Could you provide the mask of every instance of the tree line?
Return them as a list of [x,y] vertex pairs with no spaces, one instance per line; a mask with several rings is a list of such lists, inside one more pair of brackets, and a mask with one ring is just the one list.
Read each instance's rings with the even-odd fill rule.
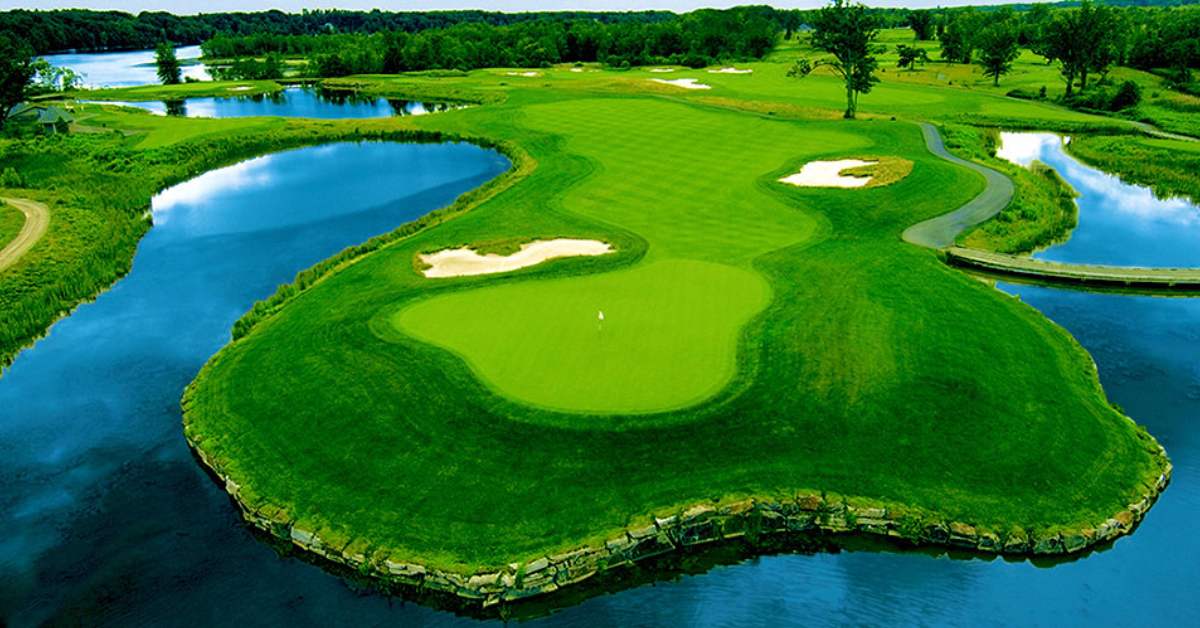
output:
[[701,67],[725,60],[760,59],[773,48],[781,28],[778,12],[768,7],[741,7],[727,10],[700,10],[664,21],[601,22],[593,20],[538,20],[498,26],[472,23],[415,32],[393,31],[369,34],[217,36],[201,44],[205,58],[236,59],[265,56],[263,61],[238,60],[243,70],[228,69],[229,78],[266,78],[267,66],[281,70],[278,55],[308,57],[307,71],[316,76],[339,76],[364,73],[390,73],[436,69],[467,70],[486,67],[543,67],[562,62],[600,62],[616,67],[666,63]]
[[135,15],[117,11],[100,11],[80,9],[50,10],[19,10],[0,12],[0,33],[27,41],[37,55],[72,50],[84,52],[115,50],[150,49],[165,40],[180,44],[198,44],[217,35],[294,35],[336,33],[369,33],[389,31],[413,32],[462,24],[506,25],[534,21],[564,21],[587,20],[605,23],[666,21],[674,18],[675,14],[664,11],[608,12],[563,11],[557,12],[504,13],[474,10],[452,11],[405,12],[328,10],[306,10],[299,13],[286,13],[276,10],[251,13],[210,13],[182,16],[164,12],[143,12]]
[[[938,38],[943,62],[979,64],[996,86],[1012,67],[1023,45],[1058,67],[1066,85],[1064,97],[1068,104],[1095,109],[1123,110],[1139,103],[1140,87],[1130,80],[1113,90],[1089,90],[1089,77],[1105,77],[1113,65],[1129,65],[1152,71],[1165,71],[1176,86],[1192,90],[1192,69],[1200,65],[1200,10],[1190,7],[1163,9],[1121,9],[1087,0],[1082,0],[1076,5],[1057,8],[1037,4],[1020,13],[1006,6],[982,11],[974,8],[907,12],[905,21],[919,41]],[[797,59],[787,75],[802,79],[820,67],[828,67],[844,81],[846,95],[845,118],[855,118],[860,95],[869,93],[879,79],[874,75],[879,66],[876,55],[886,50],[874,42],[884,22],[878,13],[849,0],[832,0],[831,4],[809,15],[812,46],[831,55],[814,62],[806,58]],[[898,45],[899,66],[911,68],[929,59],[921,47]]]

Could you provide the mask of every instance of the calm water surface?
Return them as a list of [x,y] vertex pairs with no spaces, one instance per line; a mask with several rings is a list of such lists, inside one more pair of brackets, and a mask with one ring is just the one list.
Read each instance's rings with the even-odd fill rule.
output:
[[[155,55],[154,50],[131,51],[98,53],[68,53],[43,56],[54,66],[66,67],[84,75],[83,85],[90,88],[109,87],[125,87],[159,83],[154,63]],[[209,81],[210,76],[202,64],[182,65],[183,77]],[[201,54],[200,46],[176,47],[176,57],[182,61],[199,58]]]
[[[506,169],[509,162],[497,153],[466,144],[343,143],[279,153],[216,170],[162,192],[153,202],[155,226],[140,244],[130,275],[53,327],[48,337],[21,354],[0,380],[0,588],[0,624],[29,625],[52,619],[145,623],[189,623],[219,619],[222,606],[250,615],[237,598],[249,589],[268,589],[281,606],[304,601],[308,586],[345,595],[343,586],[308,568],[275,559],[267,546],[252,540],[238,524],[233,511],[190,456],[181,435],[178,402],[182,390],[206,359],[226,342],[234,319],[301,269],[449,202]],[[278,586],[299,577],[310,584]]]
[[1157,199],[1149,188],[1122,183],[1119,178],[1084,164],[1067,153],[1060,136],[1050,133],[1006,133],[1001,133],[1002,145],[997,155],[1027,167],[1034,159],[1050,165],[1078,192],[1078,224],[1067,240],[1035,253],[1034,257],[1061,262],[1107,264],[1127,266],[1200,266],[1200,207],[1184,198]]
[[340,119],[374,118],[401,115],[420,115],[449,110],[456,106],[443,103],[420,102],[361,95],[350,92],[315,88],[291,87],[276,93],[247,96],[239,96],[231,92],[230,96],[218,98],[208,97],[165,102],[159,101],[104,102],[112,104],[142,108],[159,115],[219,118],[259,116],[273,116]]

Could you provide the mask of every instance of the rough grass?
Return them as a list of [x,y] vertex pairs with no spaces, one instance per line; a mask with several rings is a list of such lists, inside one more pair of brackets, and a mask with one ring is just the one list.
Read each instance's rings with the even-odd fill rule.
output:
[[890,156],[858,156],[849,158],[878,162],[868,165],[844,170],[842,174],[849,176],[870,176],[871,180],[863,188],[881,187],[892,184],[903,179],[912,171],[913,162],[909,160]]
[[20,232],[25,220],[24,214],[15,208],[0,200],[0,249],[2,249]]
[[[955,208],[980,191],[978,177],[926,153],[918,127],[904,122],[801,122],[715,108],[681,97],[630,96],[633,86],[609,91],[602,79],[574,78],[564,71],[558,86],[511,91],[503,104],[421,119],[421,126],[514,141],[538,164],[524,179],[460,217],[368,254],[310,287],[213,359],[188,393],[186,431],[240,486],[251,507],[272,502],[332,546],[356,538],[378,553],[444,567],[493,567],[596,539],[652,511],[728,495],[772,495],[813,488],[896,503],[992,529],[1047,529],[1109,517],[1135,496],[1154,465],[1134,426],[1106,404],[1087,355],[1067,334],[1024,305],[942,264],[933,253],[901,242],[904,227]],[[562,365],[568,351],[582,351],[614,378],[650,364],[669,364],[662,380],[707,377],[710,384],[730,333],[736,334],[736,367],[724,387],[705,403],[657,413],[601,415],[561,412],[521,402],[542,392],[524,378],[555,378],[545,361],[577,377],[593,365]],[[557,236],[604,239],[617,245],[616,255],[563,260],[507,275],[430,283],[413,270],[414,254],[468,242]],[[846,154],[893,155],[914,162],[911,175],[889,186],[860,190],[785,189],[772,183],[791,163]],[[576,301],[589,327],[597,323],[587,297],[607,289],[629,299],[633,330],[613,354],[603,354],[594,338],[567,328]],[[703,304],[692,314],[651,280],[661,266],[717,264],[770,288],[764,305],[739,291],[709,297],[700,266],[673,274],[671,290]],[[710,335],[705,357],[668,363],[655,335],[678,339],[690,328]],[[748,322],[701,320],[734,305],[757,312]],[[650,407],[683,400],[684,394],[630,391]],[[458,354],[409,335],[416,326],[443,345],[462,341]],[[908,106],[927,110],[931,95],[914,86]],[[504,330],[531,344],[529,348],[487,337]],[[812,94],[779,81],[778,94]],[[712,82],[750,78],[708,74]],[[617,90],[626,98],[596,97]]]
[[1107,172],[1116,173],[1124,182],[1151,187],[1159,197],[1186,196],[1200,204],[1200,153],[1200,142],[1192,142],[1131,136],[1085,136],[1074,137],[1067,149],[1071,154],[1092,165]]

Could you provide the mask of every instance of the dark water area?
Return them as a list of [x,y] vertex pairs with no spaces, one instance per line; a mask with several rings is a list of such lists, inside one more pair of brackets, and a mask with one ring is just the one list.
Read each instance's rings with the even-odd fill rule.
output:
[[223,118],[265,116],[296,117],[330,119],[354,119],[417,115],[446,111],[459,106],[445,103],[412,101],[369,96],[347,91],[323,89],[314,87],[291,87],[272,94],[238,95],[235,91],[224,97],[203,97],[172,101],[103,101],[110,104],[141,108],[155,114],[189,117]]
[[1200,267],[1200,207],[1184,198],[1156,198],[1152,190],[1146,187],[1123,183],[1118,177],[1087,165],[1067,153],[1061,137],[1053,133],[1031,132],[1003,132],[999,155],[1027,167],[1035,159],[1055,169],[1078,193],[1078,224],[1066,240],[1034,253],[1036,258],[1059,262],[1126,266],[1185,267]]
[[[227,498],[198,467],[182,439],[179,397],[204,361],[228,341],[231,324],[252,305],[307,266],[450,202],[508,168],[508,161],[498,153],[465,144],[340,143],[270,155],[211,172],[162,192],[153,202],[155,226],[141,242],[129,276],[52,327],[48,336],[21,354],[0,379],[0,567],[0,624],[30,625],[53,619],[118,624],[227,622],[233,617],[274,616],[273,607],[320,599],[330,590],[345,596],[345,587],[314,568],[276,559],[271,549],[248,535]],[[295,578],[312,582],[293,589]],[[300,612],[319,612],[302,603]]]
[[[160,83],[155,70],[155,50],[139,50],[101,53],[69,53],[46,55],[42,57],[55,66],[69,68],[83,75],[83,86],[88,88],[137,86]],[[183,77],[198,80],[209,80],[210,76],[203,64],[184,64],[181,68]],[[199,58],[202,54],[199,46],[177,47],[175,51],[178,59],[182,61]]]

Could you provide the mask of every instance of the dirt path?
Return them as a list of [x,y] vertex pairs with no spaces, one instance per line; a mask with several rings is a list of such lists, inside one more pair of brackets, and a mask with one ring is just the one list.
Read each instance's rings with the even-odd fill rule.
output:
[[0,198],[1,200],[22,212],[26,217],[25,222],[18,234],[0,252],[0,272],[12,265],[42,237],[48,226],[50,217],[48,206],[32,200],[12,198]]

